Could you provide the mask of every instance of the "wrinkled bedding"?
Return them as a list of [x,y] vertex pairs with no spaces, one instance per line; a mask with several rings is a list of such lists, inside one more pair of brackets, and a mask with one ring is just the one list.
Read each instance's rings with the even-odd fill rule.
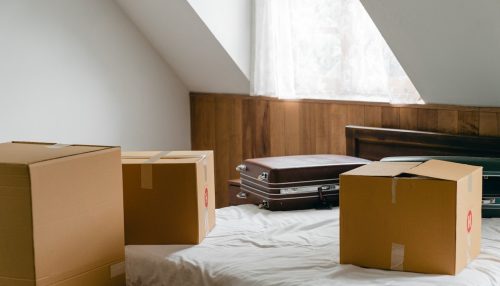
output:
[[282,212],[272,212],[260,209],[252,205],[244,205],[217,209],[217,225],[203,242],[196,246],[177,245],[173,246],[156,245],[150,246],[135,245],[126,247],[126,273],[128,286],[149,285],[330,285],[477,285],[485,286],[500,285],[500,219],[483,219],[481,255],[473,261],[457,276],[421,274],[360,268],[352,265],[339,265],[339,212],[337,207],[331,210],[309,210]]

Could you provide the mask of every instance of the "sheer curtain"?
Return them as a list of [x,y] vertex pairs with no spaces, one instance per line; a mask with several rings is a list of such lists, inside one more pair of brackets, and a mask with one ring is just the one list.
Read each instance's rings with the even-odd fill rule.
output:
[[286,99],[305,98],[374,101],[397,103],[422,103],[420,96],[384,40],[359,0],[255,0],[255,35],[254,58],[252,78],[252,94],[278,97]]

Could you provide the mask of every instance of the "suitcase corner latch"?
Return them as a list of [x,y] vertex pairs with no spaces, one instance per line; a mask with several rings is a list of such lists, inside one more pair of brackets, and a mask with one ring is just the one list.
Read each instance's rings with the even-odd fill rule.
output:
[[241,164],[236,167],[236,171],[241,172],[246,171],[247,169],[246,165],[242,164]]
[[262,181],[268,181],[269,174],[267,172],[263,172],[258,176],[257,180]]
[[258,206],[259,209],[269,209],[269,202],[265,200],[263,200]]
[[244,192],[242,191],[240,192],[235,196],[240,199],[245,199],[247,198],[247,194]]

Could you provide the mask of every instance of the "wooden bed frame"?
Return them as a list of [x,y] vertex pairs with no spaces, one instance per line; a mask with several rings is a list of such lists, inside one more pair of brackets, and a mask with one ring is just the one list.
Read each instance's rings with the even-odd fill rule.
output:
[[347,155],[373,160],[379,160],[384,157],[393,156],[438,156],[455,155],[485,157],[500,157],[500,137],[489,137],[457,135],[409,130],[380,128],[356,126],[346,126],[346,151]]

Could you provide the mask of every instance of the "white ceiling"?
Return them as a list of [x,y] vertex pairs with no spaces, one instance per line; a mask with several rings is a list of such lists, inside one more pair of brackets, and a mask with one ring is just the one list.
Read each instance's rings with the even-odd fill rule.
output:
[[495,0],[361,0],[370,15],[423,98],[426,103],[436,103],[481,106],[500,106],[500,1]]
[[250,77],[251,54],[252,42],[251,44],[252,24],[252,0],[187,0],[214,35],[246,76]]
[[[237,93],[248,94],[250,89],[249,79],[232,58],[191,6],[186,0],[115,0],[123,9],[160,54],[181,79],[190,91],[194,91],[218,93]],[[221,11],[222,18],[225,11]]]

